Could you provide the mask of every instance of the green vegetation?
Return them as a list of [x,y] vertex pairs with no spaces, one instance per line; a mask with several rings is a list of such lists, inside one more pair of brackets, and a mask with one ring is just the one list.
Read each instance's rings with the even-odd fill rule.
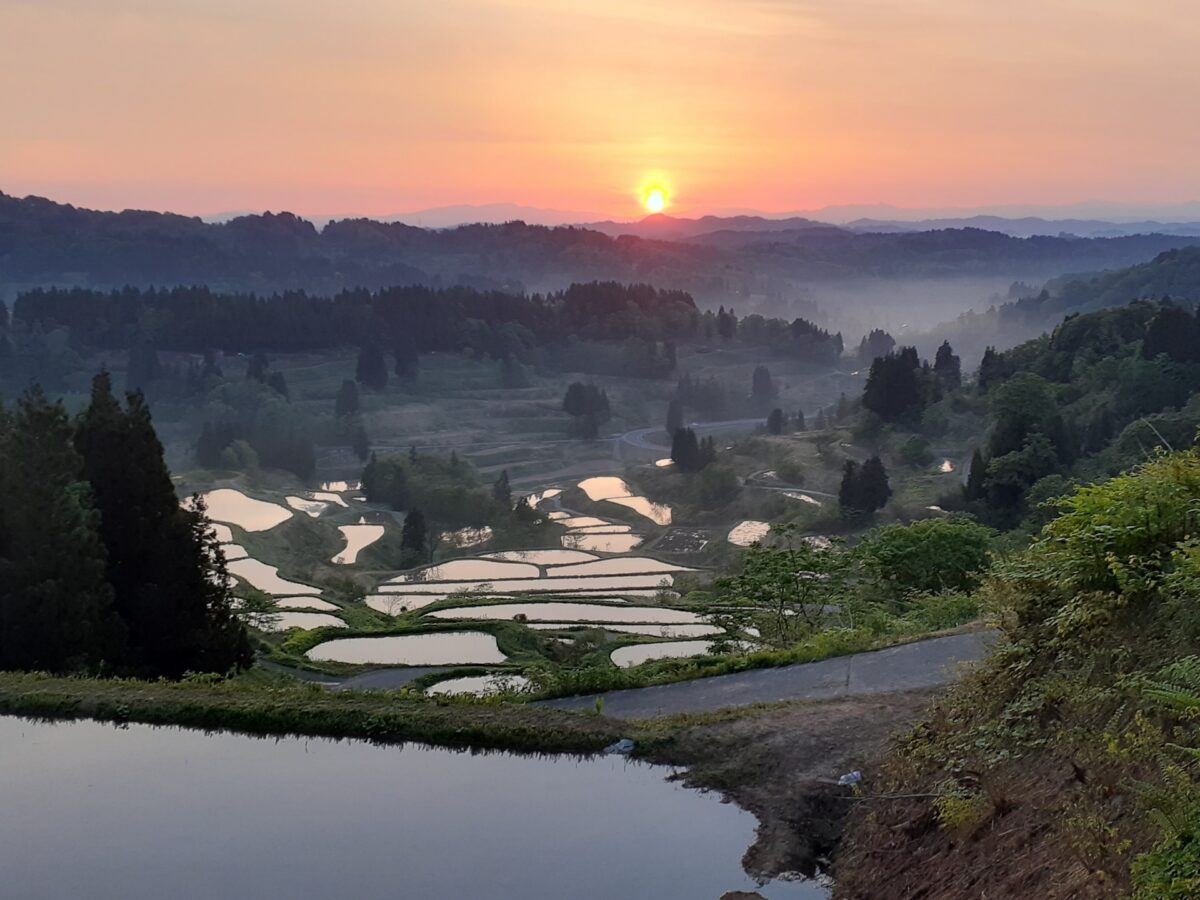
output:
[[[899,821],[935,823],[908,831],[907,859],[930,859],[944,847],[950,868],[977,867],[992,853],[1003,852],[998,835],[1016,834],[1035,855],[1036,864],[1022,872],[1022,890],[1041,896],[1171,898],[1193,897],[1200,888],[1200,761],[1194,713],[1200,706],[1200,665],[1194,653],[1200,637],[1200,541],[1195,532],[1195,511],[1200,503],[1200,450],[1164,454],[1108,482],[1078,488],[1030,547],[997,568],[976,593],[977,601],[993,611],[1005,635],[989,663],[934,708],[927,722],[902,741],[871,780],[870,794],[913,797],[860,815],[839,871],[845,896],[861,896],[874,884],[890,883],[899,890],[908,877],[936,884],[946,877],[923,864],[897,875],[888,856],[872,853],[872,847],[895,845],[885,834]],[[967,851],[972,841],[983,842],[982,854]]]
[[193,509],[180,508],[143,397],[132,393],[124,410],[112,396],[110,378],[104,371],[94,379],[91,403],[72,428],[61,403],[50,404],[36,387],[22,395],[13,414],[0,413],[0,668],[121,672],[178,678],[188,671],[226,672],[251,664],[251,650],[244,629],[234,615],[223,559],[207,525],[202,504]]

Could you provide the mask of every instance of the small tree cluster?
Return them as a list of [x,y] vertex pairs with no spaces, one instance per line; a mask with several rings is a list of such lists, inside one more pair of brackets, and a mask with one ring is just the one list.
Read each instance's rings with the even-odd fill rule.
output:
[[839,491],[839,504],[843,510],[854,513],[864,513],[869,514],[885,506],[892,493],[885,468],[879,456],[873,456],[861,465],[852,460],[847,460],[844,466],[842,480]]

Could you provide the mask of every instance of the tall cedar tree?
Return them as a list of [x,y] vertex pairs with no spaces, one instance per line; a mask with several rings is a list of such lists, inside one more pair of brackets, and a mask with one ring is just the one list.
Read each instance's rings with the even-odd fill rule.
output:
[[427,544],[426,523],[422,511],[414,508],[408,512],[403,525],[401,537],[401,549],[423,555]]
[[967,481],[964,487],[965,500],[972,501],[983,499],[986,493],[986,464],[980,450],[976,448],[971,458]]
[[356,379],[359,383],[376,390],[382,390],[386,388],[388,380],[388,372],[386,362],[382,351],[376,344],[370,344],[362,349],[358,356],[356,366]]
[[795,419],[796,425],[796,430],[802,432],[806,430],[806,422],[804,414],[802,410],[797,410]]
[[269,361],[264,351],[259,350],[254,353],[248,362],[246,375],[247,379],[255,380],[261,383],[265,383],[268,375]]
[[752,378],[751,400],[755,409],[762,410],[769,408],[770,404],[775,398],[777,392],[769,369],[763,365],[757,365],[753,373]]
[[335,400],[335,416],[339,418],[355,415],[360,411],[360,398],[357,383],[353,380],[347,379],[343,381]]
[[285,399],[290,401],[290,394],[286,379],[282,372],[273,372],[268,376],[267,384],[278,394]]
[[961,385],[961,360],[954,352],[949,342],[945,340],[936,352],[933,370],[944,391],[957,391]]
[[244,629],[232,610],[232,598],[226,583],[223,558],[201,510],[181,509],[143,396],[129,394],[125,411],[114,398],[108,373],[102,372],[94,378],[90,405],[76,422],[75,445],[82,458],[84,475],[91,484],[100,516],[100,534],[107,551],[107,577],[114,590],[114,607],[127,631],[126,667],[141,674],[177,678],[189,671],[222,673],[251,665],[253,655]]
[[361,461],[366,462],[371,452],[369,436],[363,423],[359,421],[353,430],[352,439],[352,448],[357,458]]
[[0,669],[43,670],[57,672],[93,669],[120,656],[123,634],[112,608],[112,591],[105,579],[105,555],[98,531],[100,521],[82,471],[82,462],[71,443],[71,428],[61,403],[49,404],[36,386],[20,397],[13,416],[0,409],[0,589]]
[[767,417],[766,425],[768,432],[773,435],[781,435],[785,429],[786,423],[786,418],[781,408],[774,408]]

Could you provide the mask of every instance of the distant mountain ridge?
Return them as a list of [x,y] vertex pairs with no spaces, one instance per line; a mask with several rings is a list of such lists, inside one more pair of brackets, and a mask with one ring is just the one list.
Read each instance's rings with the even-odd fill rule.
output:
[[1166,250],[1200,243],[1200,236],[1151,235],[1108,238],[1017,237],[975,228],[895,233],[858,233],[806,219],[770,220],[749,216],[685,219],[658,215],[632,225],[642,233],[611,236],[593,228],[531,225],[521,222],[432,229],[362,218],[333,220],[319,230],[311,221],[286,212],[240,216],[217,224],[194,217],[148,211],[99,212],[34,197],[20,199],[0,193],[0,298],[34,286],[124,287],[206,284],[217,290],[266,293],[296,289],[330,293],[346,288],[403,285],[445,286],[455,284],[485,289],[547,291],[598,279],[686,290],[702,302],[729,303],[734,298],[793,296],[813,285],[848,282],[979,277],[1043,281],[1066,272],[1089,272],[1146,261]]

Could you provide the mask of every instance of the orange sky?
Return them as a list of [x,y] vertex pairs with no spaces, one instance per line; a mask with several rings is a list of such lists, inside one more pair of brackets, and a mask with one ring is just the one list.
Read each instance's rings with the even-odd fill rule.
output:
[[637,190],[655,173],[671,187],[675,213],[744,207],[776,212],[847,203],[954,206],[1103,200],[1160,203],[1200,199],[1199,65],[1200,17],[1190,0],[418,0],[0,0],[0,190],[107,208],[140,207],[206,213],[235,209],[285,208],[308,214],[386,214],[439,205],[506,201],[626,217],[637,214]]

